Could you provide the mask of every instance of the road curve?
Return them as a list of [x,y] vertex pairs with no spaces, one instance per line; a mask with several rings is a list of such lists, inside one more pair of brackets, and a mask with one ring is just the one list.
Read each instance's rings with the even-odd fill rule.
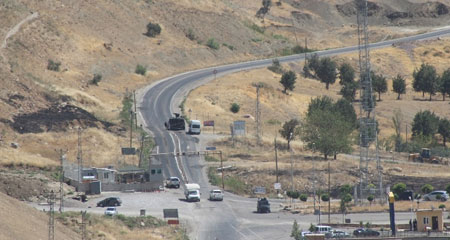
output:
[[[156,144],[160,153],[169,153],[189,151],[195,151],[197,139],[182,132],[170,132],[164,129],[164,123],[175,112],[179,111],[178,106],[189,91],[215,78],[214,69],[218,77],[220,76],[244,70],[266,67],[272,64],[272,59],[264,59],[207,68],[179,74],[162,80],[138,91],[138,113],[145,128],[152,132]],[[239,224],[229,204],[224,204],[221,210],[210,213],[206,210],[202,212],[197,212],[200,216],[193,216],[195,224],[193,234],[195,239],[244,239],[239,231]],[[210,188],[206,174],[197,157],[174,157],[170,155],[161,155],[160,158],[164,165],[163,170],[165,177],[172,176],[178,176],[185,182],[195,182],[200,184],[203,196],[207,196],[207,190]],[[450,27],[437,31],[413,36],[369,44],[371,49],[391,46],[396,43],[429,39],[450,34]],[[321,56],[328,56],[354,52],[358,50],[358,46],[341,48],[314,52]],[[280,62],[288,62],[304,60],[304,54],[278,57]],[[202,201],[196,207],[200,208],[205,205]]]

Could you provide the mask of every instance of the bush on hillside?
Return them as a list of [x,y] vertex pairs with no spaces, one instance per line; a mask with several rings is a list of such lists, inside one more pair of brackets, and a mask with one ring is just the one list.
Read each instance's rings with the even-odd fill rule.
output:
[[160,25],[156,23],[157,24],[154,24],[150,22],[147,26],[147,32],[145,34],[146,36],[151,37],[155,37],[161,33],[161,29]]

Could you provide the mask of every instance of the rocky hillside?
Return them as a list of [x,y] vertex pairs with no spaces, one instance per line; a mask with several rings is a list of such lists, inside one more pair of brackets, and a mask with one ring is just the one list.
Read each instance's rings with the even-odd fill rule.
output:
[[[218,64],[289,54],[293,45],[303,45],[306,37],[309,48],[322,49],[356,44],[356,7],[354,2],[349,0],[276,0],[266,15],[255,16],[262,6],[260,1],[220,0],[203,1],[193,0],[145,0],[127,1],[107,0],[101,1],[39,0],[4,0],[0,4],[0,83],[3,87],[0,91],[0,125],[1,131],[0,152],[3,156],[0,163],[9,166],[19,165],[44,167],[58,165],[58,158],[54,149],[68,149],[68,159],[75,159],[76,149],[76,128],[80,126],[87,129],[84,134],[84,152],[89,164],[101,166],[121,162],[120,147],[126,144],[126,129],[120,126],[119,114],[124,96],[133,90],[175,73]],[[369,1],[371,30],[371,42],[415,33],[446,25],[450,18],[449,12],[450,0],[431,1],[407,0],[392,1],[386,0]],[[162,33],[154,37],[146,37],[148,23],[159,24]],[[145,74],[135,74],[138,64],[146,69]]]

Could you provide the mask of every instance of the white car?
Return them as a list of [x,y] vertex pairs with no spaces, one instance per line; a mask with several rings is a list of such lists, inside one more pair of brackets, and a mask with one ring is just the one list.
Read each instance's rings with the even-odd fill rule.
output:
[[437,200],[443,201],[447,201],[449,198],[449,194],[445,191],[434,191],[432,192],[427,194],[423,196],[423,199],[426,201],[439,201]]
[[105,211],[105,215],[109,216],[113,216],[118,214],[118,212],[116,208],[117,207],[108,207]]
[[213,189],[215,190],[211,190],[210,193],[209,200],[214,201],[212,200],[221,201],[223,200],[223,196],[224,196],[221,190],[219,189]]

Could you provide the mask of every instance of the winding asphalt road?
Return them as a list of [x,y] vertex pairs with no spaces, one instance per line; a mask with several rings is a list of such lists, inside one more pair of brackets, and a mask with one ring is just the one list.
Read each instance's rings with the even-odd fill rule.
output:
[[[152,133],[157,146],[157,153],[174,153],[169,155],[159,155],[160,160],[163,164],[163,172],[165,177],[172,176],[178,176],[184,182],[195,182],[201,185],[203,199],[207,196],[210,186],[203,166],[199,157],[175,156],[177,152],[195,151],[204,149],[196,149],[197,138],[186,134],[182,131],[173,132],[165,129],[164,124],[175,112],[179,112],[178,106],[189,91],[215,78],[215,75],[220,76],[248,69],[263,68],[272,64],[272,59],[264,59],[214,67],[184,73],[167,78],[138,91],[138,103],[139,109],[138,113],[143,124]],[[230,203],[224,204],[219,208],[210,208],[208,203],[203,202],[195,203],[192,221],[194,239],[249,239],[242,234],[241,224],[233,211],[235,207]],[[429,39],[450,34],[450,27],[437,31],[413,36],[370,44],[370,49],[387,47],[397,43]],[[354,52],[358,50],[358,46],[353,46],[315,52],[320,56],[328,56]],[[304,61],[304,54],[300,54],[277,58],[281,62]]]

